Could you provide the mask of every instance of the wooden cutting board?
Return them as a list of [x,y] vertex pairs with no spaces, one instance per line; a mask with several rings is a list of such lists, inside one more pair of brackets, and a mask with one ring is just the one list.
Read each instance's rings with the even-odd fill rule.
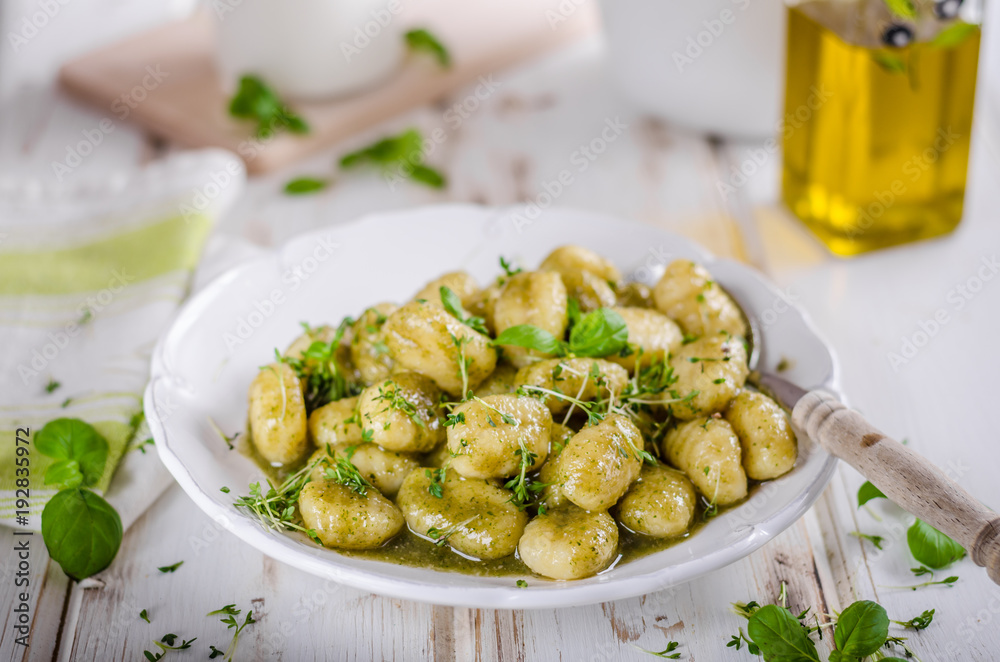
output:
[[[264,143],[251,138],[252,126],[227,115],[228,98],[214,67],[213,17],[205,13],[149,31],[67,63],[60,70],[59,82],[73,95],[106,110],[108,119],[132,121],[171,141],[190,147],[221,147],[240,154],[251,173],[261,173],[280,168],[392,116],[445,95],[455,89],[595,31],[598,21],[594,3],[560,0],[423,0],[407,11],[406,24],[430,28],[451,51],[453,63],[449,70],[439,69],[429,57],[407,58],[398,72],[380,86],[350,97],[327,101],[296,102],[289,104],[308,121],[312,131],[303,137],[283,133]],[[155,86],[150,72],[159,72]],[[130,105],[121,100],[131,92]]]

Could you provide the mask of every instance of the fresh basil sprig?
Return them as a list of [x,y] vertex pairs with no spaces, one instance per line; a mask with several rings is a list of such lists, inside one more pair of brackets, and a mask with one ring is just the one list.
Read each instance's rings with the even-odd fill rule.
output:
[[504,330],[494,341],[494,345],[506,345],[523,347],[558,356],[574,355],[584,357],[602,357],[621,353],[628,345],[628,331],[624,320],[619,314],[608,308],[600,308],[582,317],[571,329],[568,342],[557,338],[550,332],[530,324],[517,325]]
[[86,578],[106,568],[114,558],[120,546],[123,533],[120,517],[111,505],[96,493],[84,488],[96,485],[104,473],[109,451],[108,443],[93,426],[79,419],[61,418],[49,422],[35,434],[34,443],[37,452],[57,460],[45,473],[44,481],[45,485],[57,485],[64,488],[49,500],[42,512],[42,535],[51,558],[57,561],[67,575],[76,579]]
[[58,460],[45,471],[44,484],[69,488],[81,485],[94,485],[98,483],[104,471],[109,451],[108,443],[91,425],[79,419],[61,418],[48,422],[35,436],[35,448],[42,454]]
[[299,195],[315,193],[328,187],[330,183],[329,180],[311,177],[301,177],[288,181],[284,188],[284,192],[289,195]]
[[485,325],[485,319],[477,316],[468,315],[462,306],[461,300],[455,292],[446,286],[440,286],[439,291],[442,303],[447,311],[462,323],[467,326],[478,332],[488,336],[489,332]]
[[92,491],[77,487],[62,490],[50,499],[42,512],[42,535],[50,557],[58,562],[66,574],[78,580],[88,577],[108,567],[117,553],[122,539],[123,529],[119,515],[109,503]]
[[834,638],[839,656],[831,656],[831,661],[861,659],[873,654],[884,645],[888,637],[889,619],[885,609],[875,602],[864,600],[855,602],[842,612],[838,618],[834,633]]
[[788,662],[819,662],[819,656],[815,644],[808,636],[800,621],[785,608],[777,605],[766,605],[756,610],[750,618],[747,630],[749,638],[759,649],[765,660]]
[[619,314],[608,308],[601,308],[582,317],[571,329],[569,337],[569,346],[570,352],[578,356],[599,357],[617,354],[627,347],[628,337],[628,331],[625,321]]
[[859,489],[857,497],[858,501],[858,508],[860,508],[873,499],[880,498],[887,498],[885,494],[882,491],[869,481],[865,481]]
[[390,174],[396,170],[416,182],[435,188],[444,188],[447,183],[443,174],[424,163],[423,140],[422,134],[416,129],[412,128],[397,135],[384,138],[369,146],[343,156],[340,161],[340,166],[345,169],[367,164],[377,166],[383,173]]
[[951,538],[918,518],[907,531],[907,540],[910,551],[916,560],[930,568],[937,569],[945,567],[956,561],[961,560],[966,554],[964,548]]
[[420,28],[406,32],[404,37],[408,47],[413,52],[424,52],[433,56],[441,67],[446,69],[451,67],[451,58],[450,53],[437,37],[425,29]]
[[309,132],[309,126],[303,119],[288,108],[271,88],[260,79],[254,76],[242,76],[237,91],[230,101],[229,112],[233,117],[255,121],[257,125],[255,134],[257,138],[264,139],[268,138],[278,131],[285,129],[296,134],[305,134]]
[[[934,611],[927,611],[910,621],[890,621],[884,608],[873,601],[863,600],[854,602],[838,615],[829,616],[831,623],[821,624],[818,617],[809,615],[811,610],[807,609],[796,615],[788,609],[786,587],[782,584],[780,604],[761,606],[755,601],[747,603],[734,603],[732,611],[748,620],[747,633],[740,629],[738,635],[733,635],[727,646],[740,650],[745,643],[751,655],[762,655],[765,662],[820,662],[820,657],[811,635],[816,634],[822,639],[823,628],[833,627],[833,637],[836,648],[829,656],[829,662],[860,662],[872,656],[886,662],[892,662],[901,659],[888,656],[881,648],[901,648],[908,660],[915,655],[905,644],[905,638],[889,635],[890,622],[894,622],[904,627],[922,629],[930,625]],[[816,625],[810,625],[814,617]]]

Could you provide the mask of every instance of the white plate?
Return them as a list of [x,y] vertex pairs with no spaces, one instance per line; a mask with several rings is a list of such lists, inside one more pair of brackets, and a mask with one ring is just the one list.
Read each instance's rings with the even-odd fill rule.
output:
[[[652,280],[672,258],[687,257],[707,265],[719,282],[748,306],[765,331],[765,356],[772,365],[785,356],[794,365],[788,375],[804,387],[823,386],[837,393],[836,359],[803,312],[785,302],[780,292],[753,270],[735,262],[715,259],[689,240],[653,227],[585,212],[549,209],[529,224],[515,218],[516,211],[450,204],[376,216],[300,236],[279,251],[229,271],[190,300],[155,350],[150,383],[145,394],[145,412],[163,462],[198,506],[231,532],[269,556],[323,578],[388,596],[447,605],[477,607],[536,608],[580,605],[641,595],[687,581],[749,555],[798,519],[820,495],[835,467],[835,460],[808,439],[800,439],[800,457],[792,473],[761,487],[753,498],[707,523],[696,535],[668,549],[615,567],[593,578],[567,582],[531,578],[527,589],[516,588],[514,577],[479,577],[347,557],[294,536],[271,532],[232,507],[233,496],[263,476],[251,460],[229,450],[210,425],[210,418],[229,433],[245,428],[247,388],[260,367],[301,332],[299,322],[335,322],[378,301],[406,301],[426,282],[446,271],[465,268],[484,284],[497,275],[500,255],[532,268],[554,247],[569,242],[589,247],[614,261],[626,275]],[[221,486],[231,487],[234,494],[220,493]]]

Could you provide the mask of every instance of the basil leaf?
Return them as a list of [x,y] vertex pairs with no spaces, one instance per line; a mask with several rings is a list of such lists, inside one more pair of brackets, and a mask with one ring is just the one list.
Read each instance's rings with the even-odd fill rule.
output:
[[937,569],[945,567],[965,557],[965,549],[951,538],[921,520],[917,519],[907,532],[907,541],[911,553],[917,561],[930,568]]
[[799,621],[786,609],[776,605],[768,605],[757,609],[748,621],[748,635],[758,647],[767,662],[819,662],[819,656],[814,643],[808,636]]
[[907,65],[903,59],[896,55],[883,53],[877,51],[872,53],[872,57],[877,64],[889,73],[894,74],[899,74],[906,73],[907,69]]
[[464,310],[462,306],[461,301],[457,294],[447,286],[441,286],[439,289],[441,300],[447,312],[459,320],[463,320],[465,316]]
[[410,169],[409,177],[414,181],[423,184],[432,188],[441,189],[446,186],[446,179],[442,173],[435,169],[425,165],[419,164],[413,164]]
[[834,638],[838,650],[844,655],[859,658],[867,657],[880,649],[888,637],[889,620],[885,608],[874,602],[865,600],[855,602],[842,612],[835,627]]
[[423,139],[420,132],[415,129],[410,129],[398,135],[384,138],[367,147],[348,154],[341,158],[340,165],[344,168],[349,168],[369,161],[384,168],[389,168],[396,164],[409,162],[418,163],[422,158]]
[[259,78],[252,76],[242,76],[237,91],[229,102],[229,114],[234,117],[257,121],[256,137],[260,138],[270,137],[276,129],[287,129],[293,133],[308,133],[309,128],[306,122],[287,108],[273,91]]
[[77,460],[60,460],[49,467],[46,471],[44,477],[44,485],[56,485],[63,489],[77,487],[83,483],[84,478],[80,470]]
[[912,0],[884,0],[889,11],[899,17],[912,19],[917,17],[917,12]]
[[48,422],[35,436],[35,447],[40,453],[58,460],[74,460],[78,463],[84,486],[95,485],[103,474],[108,455],[108,443],[93,426],[79,419],[61,418]]
[[51,558],[59,563],[66,574],[75,579],[83,579],[103,570],[112,562],[121,544],[123,530],[119,515],[110,504],[94,492],[79,488],[62,490],[51,498],[44,508],[41,521],[43,538]]
[[581,313],[578,300],[574,297],[570,297],[568,300],[567,310],[568,318],[568,327],[571,329],[580,321]]
[[468,315],[462,306],[460,298],[448,286],[440,286],[439,292],[442,303],[448,313],[467,326],[478,332],[488,336],[489,332],[485,325],[485,320],[480,317]]
[[617,354],[627,346],[628,336],[628,330],[624,320],[619,314],[608,308],[601,308],[586,315],[571,329],[569,340],[569,351],[579,356],[594,357],[601,357]]
[[943,48],[947,48],[957,46],[979,29],[976,25],[962,22],[958,22],[949,26],[936,35],[931,41],[931,45]]
[[858,493],[858,509],[873,499],[880,498],[887,498],[886,495],[869,481],[867,481],[860,486]]
[[322,190],[328,186],[328,180],[306,177],[290,180],[285,186],[284,190],[286,194],[295,195],[312,193]]
[[560,356],[565,355],[565,344],[548,331],[529,324],[523,324],[507,328],[493,341],[493,345],[511,345],[534,349],[546,354],[554,354]]
[[426,52],[432,55],[438,62],[441,67],[445,68],[449,68],[451,64],[451,58],[450,54],[446,48],[435,36],[425,29],[415,29],[405,33],[405,40],[410,50],[414,52]]

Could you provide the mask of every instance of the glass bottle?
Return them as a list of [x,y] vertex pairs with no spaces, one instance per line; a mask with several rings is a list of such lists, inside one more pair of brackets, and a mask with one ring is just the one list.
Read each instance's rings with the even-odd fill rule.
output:
[[978,0],[789,0],[783,152],[782,193],[785,204],[836,254],[846,256],[952,232],[961,219],[967,172],[981,30],[982,2]]

